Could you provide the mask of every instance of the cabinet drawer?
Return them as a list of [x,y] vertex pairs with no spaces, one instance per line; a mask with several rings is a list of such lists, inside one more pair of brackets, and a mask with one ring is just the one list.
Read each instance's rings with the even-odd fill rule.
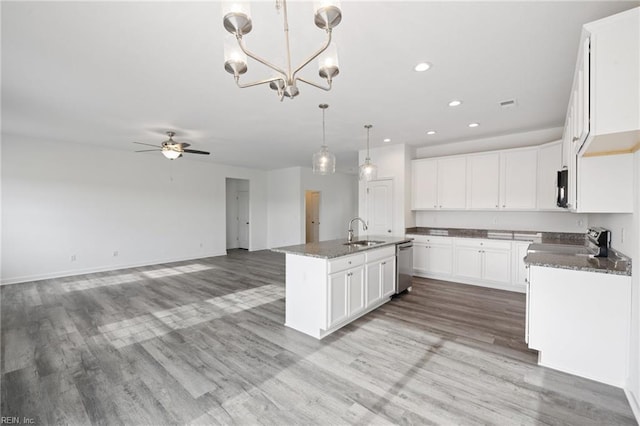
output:
[[396,255],[396,245],[392,245],[388,246],[378,249],[369,250],[365,253],[366,255],[366,262],[368,263],[377,260],[385,258]]
[[482,239],[458,238],[456,240],[456,246],[459,247],[482,248],[502,250],[511,250],[512,242],[510,241],[498,241]]
[[451,237],[440,236],[420,235],[413,234],[409,235],[408,233],[407,237],[414,239],[414,243],[431,244],[446,245],[451,246],[453,243],[453,238]]
[[328,261],[328,273],[333,273],[337,272],[358,266],[364,265],[365,259],[365,253],[360,254],[342,257],[332,260]]

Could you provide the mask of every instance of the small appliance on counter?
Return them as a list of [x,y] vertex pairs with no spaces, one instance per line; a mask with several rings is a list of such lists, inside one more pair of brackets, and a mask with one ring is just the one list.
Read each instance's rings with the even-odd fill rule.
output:
[[611,235],[610,231],[604,228],[600,227],[590,227],[587,232],[588,241],[592,244],[597,247],[598,253],[593,256],[595,257],[608,257],[608,254],[611,243]]

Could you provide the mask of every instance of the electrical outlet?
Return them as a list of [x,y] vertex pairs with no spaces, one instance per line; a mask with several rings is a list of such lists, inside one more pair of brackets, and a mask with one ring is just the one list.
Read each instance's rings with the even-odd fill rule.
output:
[[498,218],[496,217],[494,217],[492,222],[493,222],[494,225],[497,225],[498,223]]
[[582,227],[584,223],[582,219],[579,219],[577,222],[578,227]]
[[117,250],[113,252],[113,257],[117,257],[119,254],[119,253]]
[[625,228],[621,228],[620,239],[620,243],[624,243],[625,237]]
[[200,243],[200,248],[204,247],[203,246],[203,244],[201,241]]
[[77,259],[76,255],[74,254],[72,255],[71,256],[71,262],[75,262]]

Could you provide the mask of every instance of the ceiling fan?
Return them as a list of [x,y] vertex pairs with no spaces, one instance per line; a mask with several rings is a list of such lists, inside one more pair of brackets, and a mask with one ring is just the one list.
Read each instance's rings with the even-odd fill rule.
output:
[[154,147],[155,149],[142,150],[134,152],[138,152],[161,151],[166,158],[173,160],[177,158],[182,157],[183,153],[209,155],[209,152],[199,150],[185,149],[191,145],[188,143],[183,143],[174,141],[175,132],[171,131],[167,131],[166,133],[169,137],[169,139],[163,142],[160,146],[138,142],[134,142],[132,143],[150,146]]

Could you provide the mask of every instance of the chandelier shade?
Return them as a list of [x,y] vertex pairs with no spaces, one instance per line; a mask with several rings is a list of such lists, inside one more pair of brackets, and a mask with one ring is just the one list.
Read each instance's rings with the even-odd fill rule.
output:
[[[223,26],[231,36],[229,41],[225,40],[225,58],[224,67],[226,71],[233,75],[238,87],[243,88],[266,84],[277,93],[281,101],[286,97],[293,99],[299,94],[297,82],[302,82],[325,91],[331,90],[333,78],[339,74],[336,46],[332,42],[332,29],[341,22],[342,14],[338,1],[325,0],[314,3],[314,21],[316,26],[326,32],[326,36],[324,44],[296,68],[291,67],[291,57],[287,8],[287,0],[276,0],[276,9],[282,9],[286,47],[286,67],[280,67],[248,50],[243,38],[252,31],[252,20],[248,3],[242,2],[223,1],[222,6]],[[248,68],[247,58],[251,58],[269,68],[276,74],[272,77],[248,83],[240,83],[240,76],[246,73]],[[320,58],[318,75],[326,82],[325,86],[298,76],[299,71],[316,58]]]
[[336,159],[335,155],[328,150],[325,138],[325,111],[328,107],[328,104],[320,104],[318,107],[322,109],[323,117],[322,125],[323,135],[323,143],[320,150],[313,155],[312,160],[312,169],[314,174],[322,175],[326,175],[335,173]]
[[377,166],[371,162],[369,151],[369,133],[372,126],[369,124],[364,126],[367,130],[367,148],[366,157],[364,163],[360,165],[359,170],[359,179],[362,180],[368,181],[377,179]]

